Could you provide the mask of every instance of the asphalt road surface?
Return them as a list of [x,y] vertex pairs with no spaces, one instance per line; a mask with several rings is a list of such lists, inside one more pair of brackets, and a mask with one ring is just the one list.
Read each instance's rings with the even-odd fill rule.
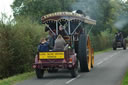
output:
[[44,78],[42,79],[37,79],[36,76],[27,80],[25,80],[16,84],[17,85],[120,85],[122,79],[128,67],[128,49],[126,50],[119,49],[115,51],[104,52],[106,53],[97,54],[95,57],[95,64],[93,69],[89,72],[82,73],[80,72],[78,76],[75,78],[71,78],[71,76],[69,72],[63,70],[57,73],[45,73]]

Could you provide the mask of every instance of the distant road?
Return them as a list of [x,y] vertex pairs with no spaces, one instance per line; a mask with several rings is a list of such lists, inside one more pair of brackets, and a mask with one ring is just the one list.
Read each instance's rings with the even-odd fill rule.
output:
[[42,79],[37,79],[36,76],[30,79],[17,83],[16,85],[120,85],[122,79],[124,75],[126,70],[128,67],[128,48],[127,50],[119,49],[115,51],[104,52],[106,53],[97,54],[95,57],[95,63],[94,68],[90,71],[92,72],[88,72],[82,73],[80,72],[78,76],[75,78],[71,78],[71,77],[70,73],[66,72],[67,71],[62,71],[58,73],[46,73],[44,78]]

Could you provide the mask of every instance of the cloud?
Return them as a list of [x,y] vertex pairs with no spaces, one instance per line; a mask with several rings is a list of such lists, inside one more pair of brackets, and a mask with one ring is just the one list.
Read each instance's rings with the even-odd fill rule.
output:
[[1,0],[0,3],[0,16],[1,18],[1,13],[5,13],[8,17],[11,15],[13,15],[13,12],[10,6],[13,2],[15,0]]

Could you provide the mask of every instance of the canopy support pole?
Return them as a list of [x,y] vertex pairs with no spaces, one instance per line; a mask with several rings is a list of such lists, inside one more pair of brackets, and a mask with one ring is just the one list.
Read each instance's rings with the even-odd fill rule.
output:
[[58,36],[58,22],[56,20],[56,33]]
[[93,27],[93,25],[92,25],[90,30],[89,31],[87,35],[89,35]]
[[68,28],[69,34],[70,36],[71,32],[70,21],[68,21],[68,26],[69,30]]
[[47,26],[51,32],[55,35],[56,35],[48,25]]
[[83,22],[80,22],[72,33],[71,35],[73,35],[78,28],[81,24]]

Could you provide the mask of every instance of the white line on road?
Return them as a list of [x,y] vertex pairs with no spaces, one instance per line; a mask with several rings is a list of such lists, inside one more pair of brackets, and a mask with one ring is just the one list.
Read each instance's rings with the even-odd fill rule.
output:
[[68,84],[73,81],[80,77],[80,75],[79,75],[75,78],[73,78],[67,81],[65,84]]
[[119,53],[114,53],[114,54],[106,58],[105,58],[101,61],[96,64],[96,66],[97,66],[103,63],[111,58],[121,52],[117,52]]
[[[97,66],[103,63],[113,57],[119,53],[120,53],[120,51],[116,53],[115,53],[110,56],[105,58],[96,64],[96,66]],[[73,78],[67,81],[65,84],[68,84],[80,77],[80,75],[79,75],[75,78]]]

